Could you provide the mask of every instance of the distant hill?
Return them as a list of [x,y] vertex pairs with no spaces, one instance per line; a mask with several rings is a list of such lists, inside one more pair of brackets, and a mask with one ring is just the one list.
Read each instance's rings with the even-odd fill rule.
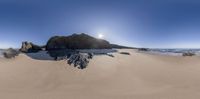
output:
[[100,39],[98,39],[83,33],[79,34],[75,34],[68,36],[57,36],[51,37],[48,41],[46,45],[46,50],[50,50],[65,49],[111,49],[112,47],[112,46],[108,41]]
[[115,44],[110,44],[112,48],[116,48],[121,49],[125,48],[128,49],[136,49],[138,48],[124,46]]

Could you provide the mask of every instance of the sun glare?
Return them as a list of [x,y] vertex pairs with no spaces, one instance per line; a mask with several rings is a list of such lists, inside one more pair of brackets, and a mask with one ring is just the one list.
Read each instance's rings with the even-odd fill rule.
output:
[[102,34],[98,34],[98,38],[101,39],[105,36]]

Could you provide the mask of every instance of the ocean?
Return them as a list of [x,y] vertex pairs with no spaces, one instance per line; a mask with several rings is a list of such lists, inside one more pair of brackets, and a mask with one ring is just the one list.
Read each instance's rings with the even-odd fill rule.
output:
[[[198,56],[200,56],[200,49],[179,49],[181,48],[177,49],[162,49],[156,48],[154,49],[148,49],[150,50],[144,53],[148,53],[155,54],[167,55],[178,56],[182,56],[182,53],[189,52],[194,53]],[[3,54],[4,50],[2,49],[0,49],[0,58],[4,57],[3,56]]]
[[186,53],[189,52],[193,53],[198,56],[200,56],[200,49],[191,49],[187,48],[183,49],[185,48],[170,49],[161,49],[157,48],[155,49],[151,49],[147,52],[149,53],[158,54],[169,55],[178,56],[182,56],[182,53]]

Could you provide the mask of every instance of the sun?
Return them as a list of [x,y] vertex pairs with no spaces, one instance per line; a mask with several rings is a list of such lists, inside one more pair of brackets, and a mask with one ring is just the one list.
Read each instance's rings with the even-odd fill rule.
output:
[[102,34],[98,34],[98,38],[101,39],[105,36]]

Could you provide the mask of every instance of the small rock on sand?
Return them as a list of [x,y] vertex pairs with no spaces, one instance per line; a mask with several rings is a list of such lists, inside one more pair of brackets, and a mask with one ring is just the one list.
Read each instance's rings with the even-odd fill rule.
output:
[[131,54],[128,52],[120,52],[120,54],[129,55]]

